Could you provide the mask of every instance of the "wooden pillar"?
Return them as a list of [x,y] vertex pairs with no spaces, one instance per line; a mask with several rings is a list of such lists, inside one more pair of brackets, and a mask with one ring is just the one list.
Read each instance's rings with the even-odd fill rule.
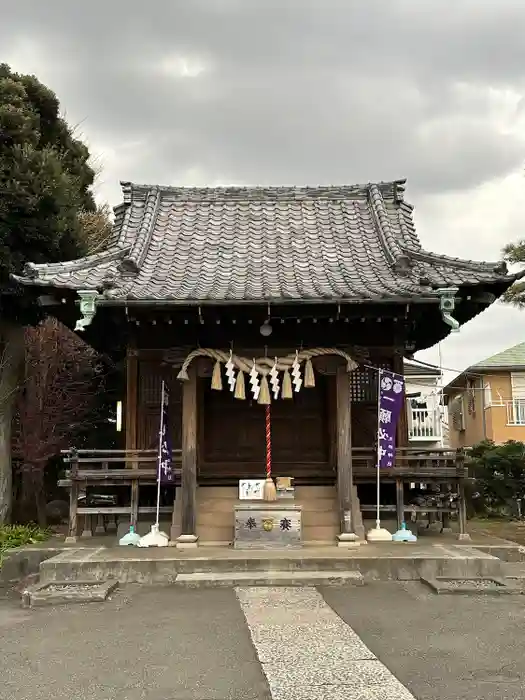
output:
[[128,348],[126,363],[126,390],[125,405],[126,427],[126,450],[133,450],[137,449],[137,421],[138,399],[138,358],[136,349],[132,348]]
[[458,539],[463,541],[472,539],[467,532],[467,514],[466,507],[465,484],[465,480],[461,478],[458,485],[458,524],[459,528]]
[[[130,507],[130,524],[136,531],[138,522],[139,504],[139,483],[138,478],[133,478],[131,484]],[[133,464],[133,468],[136,468],[136,464]]]
[[67,543],[75,543],[77,540],[77,532],[78,528],[77,517],[79,490],[79,482],[77,477],[79,466],[78,457],[78,453],[72,450],[71,455],[70,467],[71,467],[70,476],[71,480],[70,491],[68,534],[64,541]]
[[354,529],[354,520],[352,512],[352,495],[353,485],[351,431],[351,408],[350,377],[345,367],[338,367],[336,375],[336,400],[337,410],[336,414],[337,432],[337,484],[340,527],[340,534],[338,538],[340,546],[352,546],[357,539]]
[[396,480],[396,506],[397,526],[398,530],[400,530],[404,521],[404,483],[402,479],[398,477]]
[[456,449],[456,470],[458,477],[458,525],[459,527],[458,540],[471,540],[470,536],[467,532],[467,513],[466,504],[465,483],[465,479],[468,475],[468,472],[465,466],[465,451],[461,448]]
[[182,398],[182,462],[181,485],[181,503],[182,517],[181,534],[177,539],[177,547],[197,547],[196,522],[197,456],[197,377],[196,368],[194,364],[188,368],[189,379],[183,383]]

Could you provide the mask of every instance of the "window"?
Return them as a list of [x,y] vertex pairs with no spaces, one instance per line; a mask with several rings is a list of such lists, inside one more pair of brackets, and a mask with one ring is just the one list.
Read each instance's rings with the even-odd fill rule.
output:
[[508,418],[507,423],[511,425],[525,425],[525,372],[520,372],[518,373],[511,373],[512,400],[508,410]]
[[512,397],[515,400],[525,400],[525,372],[520,372],[518,373],[511,373],[511,377]]
[[489,408],[492,404],[492,397],[491,386],[489,382],[487,381],[484,385],[484,408]]

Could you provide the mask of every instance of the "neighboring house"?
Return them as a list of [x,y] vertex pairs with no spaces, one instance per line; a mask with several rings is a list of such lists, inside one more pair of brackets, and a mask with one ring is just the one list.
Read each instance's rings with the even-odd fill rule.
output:
[[408,428],[409,440],[411,444],[428,448],[444,447],[443,432],[443,414],[441,394],[439,386],[442,374],[439,369],[428,368],[405,361],[404,370],[406,392]]
[[447,398],[451,447],[471,446],[485,439],[490,439],[499,444],[509,440],[525,441],[525,343],[520,343],[480,362],[468,368],[445,387],[444,394]]

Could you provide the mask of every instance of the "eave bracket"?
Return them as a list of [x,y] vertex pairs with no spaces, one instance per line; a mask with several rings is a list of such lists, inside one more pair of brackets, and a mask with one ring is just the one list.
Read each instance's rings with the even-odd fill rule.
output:
[[84,331],[86,327],[90,325],[96,313],[96,302],[100,295],[96,290],[78,290],[78,294],[80,298],[80,306],[81,318],[77,320],[74,331]]
[[436,290],[437,293],[440,299],[440,310],[444,322],[451,327],[452,332],[458,332],[460,328],[460,324],[452,315],[456,305],[456,295],[459,290],[459,287],[444,287]]

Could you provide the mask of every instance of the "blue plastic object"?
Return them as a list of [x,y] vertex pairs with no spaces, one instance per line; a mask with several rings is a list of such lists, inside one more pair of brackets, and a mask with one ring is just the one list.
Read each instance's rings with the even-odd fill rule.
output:
[[134,525],[130,525],[129,532],[125,535],[119,540],[119,545],[124,546],[137,546],[141,538],[135,531]]
[[392,541],[397,542],[416,542],[418,537],[411,532],[413,531],[406,529],[406,524],[404,521],[401,526],[401,529],[392,535]]

